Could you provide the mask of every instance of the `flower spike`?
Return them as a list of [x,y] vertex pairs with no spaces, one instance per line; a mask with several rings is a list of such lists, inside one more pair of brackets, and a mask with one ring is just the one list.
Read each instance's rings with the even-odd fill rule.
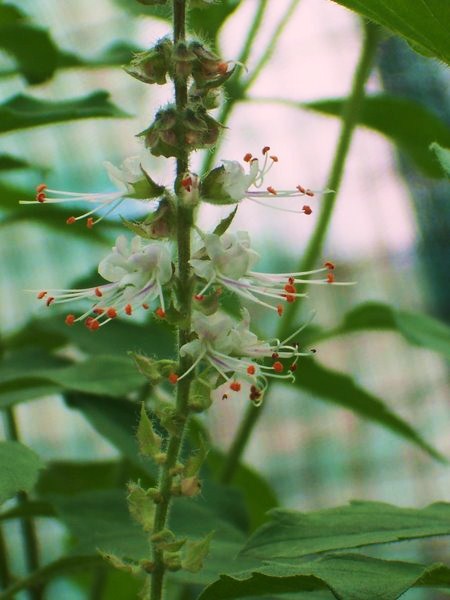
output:
[[84,319],[87,328],[95,331],[122,313],[131,316],[135,307],[149,308],[148,302],[159,299],[160,305],[155,312],[162,319],[165,315],[163,286],[169,282],[172,276],[172,266],[170,252],[166,246],[157,242],[143,243],[141,238],[135,236],[129,245],[125,236],[119,236],[111,253],[100,262],[98,272],[108,283],[94,287],[81,289],[57,289],[38,292],[37,298],[45,301],[47,306],[88,299],[92,304],[84,313],[77,317],[71,313],[66,316],[65,322],[69,327]]

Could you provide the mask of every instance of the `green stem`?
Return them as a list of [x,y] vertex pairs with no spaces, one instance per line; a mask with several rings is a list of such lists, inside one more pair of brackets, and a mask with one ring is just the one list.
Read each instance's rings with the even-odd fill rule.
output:
[[2,528],[0,526],[0,589],[6,589],[12,582],[12,575],[10,571],[8,557],[8,551]]
[[[364,40],[359,61],[354,74],[351,90],[343,109],[341,130],[326,188],[332,189],[333,193],[327,194],[324,198],[320,214],[314,231],[298,269],[300,271],[311,269],[322,252],[323,247],[340,186],[354,130],[357,123],[365,95],[365,85],[372,69],[378,41],[378,35],[377,26],[366,22]],[[232,443],[222,471],[222,481],[227,482],[231,481],[254,428],[262,413],[261,407],[255,407],[252,403],[247,409],[235,438]],[[291,323],[299,307],[301,298],[294,304],[288,304],[281,322],[277,337],[282,339],[288,335]]]
[[[28,573],[35,571],[39,568],[39,547],[36,529],[33,520],[29,518],[22,518],[20,523],[24,545],[25,559],[26,569]],[[19,433],[14,413],[12,408],[7,408],[5,412],[5,426],[8,439],[16,441],[20,441],[19,437]],[[42,600],[44,588],[42,584],[37,584],[32,588],[30,588],[29,593],[31,600]],[[17,493],[17,500],[19,504],[25,504],[28,500],[28,495],[24,492]]]
[[[156,535],[166,528],[172,499],[172,492],[173,470],[177,463],[180,455],[189,414],[188,402],[191,378],[186,376],[177,385],[175,432],[171,433],[168,441],[166,453],[166,460],[161,470],[159,485],[158,489],[160,501],[156,505],[153,534]],[[178,291],[182,324],[178,329],[178,350],[189,341],[191,326],[192,296],[190,266],[191,245],[192,209],[185,207],[179,200],[177,210]],[[153,571],[151,575],[151,583],[150,600],[161,600],[163,596],[163,586],[166,569],[163,552],[154,542],[153,547]],[[185,40],[186,0],[173,0],[173,21],[174,43]],[[184,147],[184,138],[183,131],[179,131],[179,146],[182,150],[176,164],[175,194],[179,189],[180,182],[188,169],[189,156]],[[175,96],[176,108],[179,113],[183,112],[187,103],[187,85],[185,81],[175,80]],[[185,372],[190,367],[190,359],[186,356],[181,356],[179,351],[179,373]]]

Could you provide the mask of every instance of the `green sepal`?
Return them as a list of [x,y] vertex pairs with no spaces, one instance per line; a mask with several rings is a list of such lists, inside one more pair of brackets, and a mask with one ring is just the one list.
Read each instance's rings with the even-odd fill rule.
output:
[[191,385],[189,400],[189,408],[193,411],[199,413],[204,411],[208,409],[212,404],[212,399],[211,395],[212,389],[208,383],[206,383],[200,376],[194,380]]
[[156,544],[159,549],[170,552],[177,552],[184,546],[187,541],[187,537],[182,539],[169,541],[162,541]]
[[199,448],[195,453],[191,454],[187,461],[185,465],[184,474],[186,478],[192,477],[198,474],[202,466],[206,459],[209,452],[209,447],[205,438],[202,435],[199,440]]
[[172,373],[176,370],[178,363],[175,361],[168,359],[164,359],[156,360],[150,357],[130,351],[128,354],[134,361],[140,373],[149,380],[151,384],[156,385],[167,378]]
[[204,560],[210,551],[210,543],[215,532],[213,531],[200,540],[195,542],[189,542],[185,548],[184,556],[181,563],[183,569],[195,573],[202,569]]
[[121,217],[122,222],[125,227],[140,237],[147,239],[164,239],[173,237],[175,229],[175,220],[173,210],[169,201],[164,197],[159,203],[157,208],[142,221],[131,221]]
[[164,563],[169,571],[177,571],[182,569],[182,563],[181,558],[179,552],[164,552]]
[[141,170],[143,174],[143,178],[137,182],[128,184],[133,188],[133,193],[127,195],[131,198],[139,200],[145,200],[157,198],[163,194],[165,190],[164,186],[162,186],[153,181],[153,180],[147,172],[141,166]]
[[160,450],[162,441],[160,436],[153,430],[153,425],[146,412],[144,403],[141,403],[141,409],[140,418],[137,431],[137,438],[139,446],[139,450],[142,455],[153,458],[155,455],[160,453]]
[[141,571],[141,567],[134,563],[126,562],[117,556],[111,553],[106,553],[97,548],[97,551],[103,559],[116,569],[134,575],[138,575]]
[[129,511],[134,520],[140,524],[146,532],[152,531],[154,521],[155,505],[153,495],[149,490],[144,490],[137,482],[129,482],[127,486],[128,492],[127,499]]
[[166,77],[170,67],[170,58],[172,47],[172,41],[168,38],[162,38],[154,47],[147,51],[136,53],[131,61],[128,65],[124,66],[124,70],[133,77],[144,83],[153,84],[164,85],[167,81]]
[[237,212],[238,206],[236,206],[225,218],[220,221],[213,231],[213,234],[220,236],[221,236],[227,231],[231,224]]
[[203,179],[200,183],[200,199],[212,204],[221,205],[237,204],[237,201],[230,196],[224,189],[225,167],[222,165],[211,170]]

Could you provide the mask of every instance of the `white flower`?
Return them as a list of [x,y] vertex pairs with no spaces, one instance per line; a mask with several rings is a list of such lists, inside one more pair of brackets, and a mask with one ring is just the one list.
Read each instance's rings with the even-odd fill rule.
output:
[[109,283],[95,287],[82,289],[57,289],[38,292],[38,299],[45,299],[47,306],[87,299],[94,301],[90,308],[80,316],[76,317],[72,314],[67,315],[66,324],[71,325],[86,318],[85,324],[90,330],[95,330],[117,316],[121,312],[131,316],[134,307],[138,304],[145,309],[149,308],[148,303],[159,298],[160,305],[155,314],[163,318],[165,314],[162,286],[168,283],[172,276],[172,262],[169,248],[160,242],[143,243],[142,239],[136,235],[129,244],[125,236],[119,236],[111,253],[100,262],[98,269],[99,274]]
[[[56,204],[83,201],[96,205],[94,208],[76,217],[72,216],[66,220],[66,224],[72,224],[79,220],[86,218],[87,227],[91,228],[105,217],[113,212],[123,202],[125,198],[144,199],[154,198],[162,192],[163,188],[155,184],[145,172],[143,164],[145,156],[132,156],[124,160],[120,168],[109,162],[104,162],[104,166],[111,181],[117,189],[113,192],[101,193],[89,193],[73,192],[51,189],[44,184],[38,185],[36,189],[36,197],[34,201],[20,201],[21,204]],[[96,219],[91,215],[104,211],[102,215]]]
[[[245,299],[267,307],[277,312],[281,316],[283,312],[283,303],[294,301],[305,294],[297,292],[296,284],[335,284],[333,272],[334,265],[328,261],[323,268],[304,272],[280,273],[259,273],[251,270],[260,256],[251,247],[248,233],[240,231],[234,234],[226,233],[221,236],[214,234],[205,234],[203,238],[204,248],[197,254],[200,258],[191,259],[190,263],[196,275],[207,282],[201,291],[194,297],[201,302],[203,295],[212,285],[217,284],[227,288]],[[306,277],[321,273],[327,274],[324,278],[312,280]],[[278,302],[274,305],[262,299],[271,298]],[[338,283],[334,285],[349,285],[346,283]]]
[[[192,366],[175,381],[180,380],[194,370],[202,360],[215,369],[228,385],[229,389],[235,392],[241,391],[242,382],[250,385],[249,397],[256,404],[261,404],[262,396],[267,386],[267,378],[275,378],[293,381],[297,361],[300,356],[310,355],[310,351],[306,353],[299,352],[297,344],[286,344],[302,330],[304,325],[284,342],[276,340],[272,343],[259,340],[249,329],[250,319],[248,311],[243,309],[241,321],[237,322],[224,313],[218,312],[211,315],[205,315],[196,311],[193,316],[193,330],[198,338],[184,345],[179,351],[182,356],[190,356],[193,361]],[[272,365],[264,365],[257,362],[267,358],[271,359]],[[287,367],[282,361],[289,360]],[[222,390],[221,383],[218,387]]]

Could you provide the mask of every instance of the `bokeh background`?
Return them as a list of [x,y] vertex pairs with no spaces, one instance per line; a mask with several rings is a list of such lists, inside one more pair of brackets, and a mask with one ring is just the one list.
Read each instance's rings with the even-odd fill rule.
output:
[[[337,263],[337,278],[358,282],[350,288],[314,288],[305,307],[305,316],[314,308],[318,325],[335,327],[350,308],[366,300],[384,301],[401,310],[425,312],[447,322],[450,318],[450,267],[448,182],[425,177],[411,160],[387,138],[361,126],[356,130],[323,259]],[[450,470],[409,443],[337,406],[308,395],[274,389],[266,411],[251,439],[245,461],[261,470],[273,486],[284,506],[305,510],[343,504],[353,498],[377,500],[418,507],[440,499],[450,501]],[[281,189],[303,185],[317,190],[325,187],[341,120],[273,101],[286,98],[296,104],[347,96],[361,43],[361,23],[352,13],[327,0],[302,0],[293,12],[272,57],[249,91],[254,102],[238,103],[227,125],[218,158],[240,160],[247,151],[257,155],[266,144],[280,157],[267,182]],[[47,83],[30,87],[19,76],[0,76],[0,95],[3,100],[22,91],[46,100],[77,97],[97,89],[108,89],[115,103],[132,116],[127,119],[95,119],[20,131],[0,138],[0,151],[25,157],[37,169],[10,173],[3,180],[30,190],[44,178],[50,187],[67,190],[106,191],[111,188],[101,161],[119,162],[142,149],[135,135],[147,126],[154,111],[171,97],[168,89],[140,84],[118,68],[62,69]],[[349,373],[419,431],[427,441],[445,455],[450,457],[448,365],[440,355],[410,344],[394,332],[369,331],[319,344],[320,361],[329,366]],[[22,221],[0,225],[0,332],[9,336],[46,310],[25,289],[68,287],[76,280],[91,273],[111,243],[67,235],[63,222],[60,231],[32,221],[40,206],[25,207]],[[10,0],[50,32],[59,47],[91,57],[119,38],[145,48],[170,31],[167,22],[134,15],[112,0]],[[54,395],[19,406],[16,411],[21,437],[45,459],[97,459],[114,456],[117,451],[96,433],[80,413],[70,410]],[[403,41],[385,35],[378,52],[377,65],[368,83],[368,93],[386,91],[417,100],[450,126],[450,76],[443,66],[413,52]],[[318,214],[320,193],[312,201],[313,214],[309,217],[261,207],[247,201],[241,204],[232,228],[248,230],[261,256],[261,268],[288,270],[299,261]],[[237,58],[259,0],[244,0],[220,30],[221,55],[230,60]],[[241,400],[232,399],[215,405],[207,416],[214,440],[223,450],[229,446],[244,411]],[[271,1],[247,63],[250,72],[287,7],[288,0]],[[48,556],[57,552],[57,541],[63,534],[59,525],[46,523],[42,529]],[[169,184],[174,171],[170,161],[151,157],[152,176]],[[202,226],[211,227],[228,211],[205,205],[199,214]],[[0,75],[14,66],[12,58],[0,53]],[[198,171],[205,157],[198,153],[192,161]],[[67,587],[55,587],[53,593],[70,594]],[[138,214],[142,207],[132,204],[128,214]],[[19,531],[10,526],[11,539],[18,540]],[[278,205],[290,209],[288,200]]]

